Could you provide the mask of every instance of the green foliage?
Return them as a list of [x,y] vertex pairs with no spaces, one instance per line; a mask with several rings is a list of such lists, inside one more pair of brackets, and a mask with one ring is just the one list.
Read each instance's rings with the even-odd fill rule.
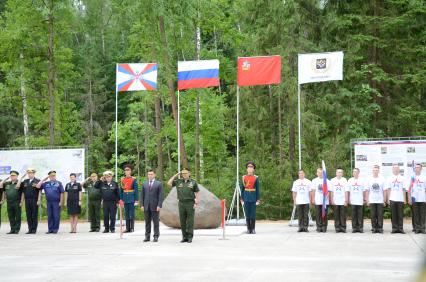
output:
[[[177,61],[197,59],[195,36],[197,26],[201,31],[201,59],[220,59],[221,88],[187,90],[180,93],[181,125],[186,150],[192,171],[195,167],[196,137],[196,100],[198,94],[201,102],[201,136],[203,184],[219,197],[231,201],[236,181],[236,60],[238,56],[282,55],[282,84],[240,88],[240,174],[244,173],[244,163],[251,159],[258,164],[257,173],[261,178],[262,204],[258,210],[260,217],[271,219],[289,218],[292,206],[290,188],[297,171],[297,54],[302,53],[344,50],[344,81],[302,85],[302,110],[303,166],[311,178],[323,159],[329,171],[339,166],[350,169],[350,138],[357,138],[426,135],[426,32],[426,8],[423,1],[351,1],[211,0],[187,0],[181,1],[147,0],[141,1],[105,0],[61,1],[53,0],[54,38],[55,145],[85,145],[88,149],[87,170],[100,172],[114,167],[115,115],[115,65],[122,62],[158,62],[158,91],[118,93],[119,164],[133,163],[138,181],[143,181],[146,169],[158,167],[157,138],[161,139],[165,180],[177,170],[177,135],[167,80],[176,81]],[[43,0],[8,0],[0,2],[0,123],[7,126],[0,127],[0,147],[25,146],[23,115],[25,95],[29,125],[28,146],[47,146],[49,142],[49,101],[47,93],[48,63],[48,8]],[[155,108],[157,95],[160,99],[161,131],[156,131]],[[159,25],[160,17],[164,18],[167,47],[162,40]]]

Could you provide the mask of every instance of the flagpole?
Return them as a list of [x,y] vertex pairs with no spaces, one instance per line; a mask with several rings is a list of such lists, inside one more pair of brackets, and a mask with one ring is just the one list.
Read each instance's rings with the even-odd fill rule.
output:
[[177,117],[178,121],[177,122],[178,126],[177,127],[178,135],[177,140],[178,138],[178,172],[182,171],[181,170],[181,166],[180,149],[180,134],[181,136],[180,129],[180,92],[178,89],[177,104]]
[[[237,86],[237,110],[236,108],[237,114],[237,120],[236,139],[236,189],[238,189],[239,189],[239,112],[240,96],[238,83]],[[239,220],[239,197],[240,195],[239,190],[238,191],[236,194],[237,198],[237,204],[236,202],[237,210],[237,223]]]
[[[118,177],[118,135],[118,86],[116,82],[115,101],[115,181],[117,181]],[[118,64],[116,64],[116,73],[118,73]]]
[[302,167],[302,163],[301,146],[301,86],[298,82],[298,145],[299,169],[303,168]]

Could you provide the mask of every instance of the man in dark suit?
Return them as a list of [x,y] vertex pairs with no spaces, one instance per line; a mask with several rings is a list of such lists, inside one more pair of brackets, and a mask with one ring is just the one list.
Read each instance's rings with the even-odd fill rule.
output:
[[153,242],[158,242],[159,232],[159,212],[162,207],[163,199],[163,190],[162,183],[155,179],[155,172],[152,170],[148,170],[147,175],[148,179],[143,183],[141,191],[141,210],[144,211],[145,221],[145,238],[143,242],[147,242],[150,241],[151,227],[151,221],[153,222],[154,228],[154,233]]

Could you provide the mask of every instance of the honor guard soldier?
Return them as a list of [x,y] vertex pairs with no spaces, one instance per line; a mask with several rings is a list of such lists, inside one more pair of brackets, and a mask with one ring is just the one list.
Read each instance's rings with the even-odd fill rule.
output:
[[347,197],[351,206],[352,210],[352,233],[357,233],[355,232],[363,233],[363,208],[365,197],[365,185],[363,180],[359,178],[360,170],[357,168],[353,168],[353,177],[348,180],[348,184],[346,189]]
[[372,233],[383,233],[383,219],[384,203],[386,202],[387,194],[385,188],[385,180],[379,174],[380,169],[378,165],[374,165],[372,171],[372,176],[368,180],[366,184],[366,196],[367,204],[370,209],[370,213],[372,229]]
[[[167,184],[170,188],[175,186],[177,191],[179,213],[181,229],[183,238],[180,243],[184,243],[186,242],[191,243],[193,239],[194,217],[195,209],[198,205],[199,191],[198,185],[196,181],[190,178],[190,174],[189,170],[184,168],[181,172],[176,174],[170,178]],[[177,178],[180,173],[182,178]]]
[[312,200],[311,197],[311,185],[312,187],[311,181],[305,178],[305,173],[303,169],[298,170],[298,179],[293,182],[292,190],[293,198],[294,205],[296,205],[298,217],[298,223],[299,227],[298,232],[308,232],[309,220],[309,205]]
[[387,203],[390,204],[391,211],[392,231],[391,233],[400,233],[405,234],[403,227],[403,206],[406,202],[406,189],[407,191],[406,179],[400,175],[400,169],[398,164],[393,164],[392,169],[392,173],[393,175],[388,178],[386,187],[387,193]]
[[247,234],[255,234],[256,207],[260,202],[260,187],[259,178],[254,173],[256,166],[254,162],[249,162],[246,164],[247,174],[242,177],[242,182],[240,183],[241,195],[241,202],[244,208],[246,218],[247,230]]
[[98,177],[96,173],[92,173],[82,184],[84,189],[87,191],[88,201],[88,212],[90,223],[90,232],[100,232],[100,222],[101,200],[101,193],[99,189],[95,189],[95,184],[98,180]]
[[117,182],[113,181],[113,173],[110,171],[105,171],[101,180],[96,182],[95,188],[100,190],[101,194],[103,210],[104,218],[104,225],[105,229],[104,229],[103,233],[109,233],[107,232],[115,233],[115,226],[117,207],[120,198],[119,193],[119,188]]
[[62,183],[56,179],[56,171],[52,170],[53,171],[49,171],[48,176],[38,183],[36,187],[44,190],[47,202],[48,227],[48,232],[45,234],[57,234],[59,229],[60,223],[60,218],[61,208],[63,205],[64,195],[63,197],[64,189]]
[[81,212],[82,189],[81,184],[76,181],[76,174],[71,172],[70,177],[70,182],[66,184],[65,191],[66,199],[65,201],[67,208],[68,215],[70,215],[70,219],[71,229],[70,233],[76,233],[76,228],[78,221],[78,216]]
[[343,177],[343,169],[337,167],[336,172],[336,176],[331,181],[330,197],[331,205],[333,205],[333,209],[335,225],[335,229],[336,233],[343,232],[341,233],[346,233],[346,215],[345,208],[348,203],[348,201],[346,193],[347,181],[345,177]]
[[[4,188],[4,191],[7,203],[7,209],[10,225],[11,230],[6,234],[18,234],[20,230],[21,224],[21,209],[23,202],[24,198],[18,177],[19,173],[15,170],[10,171],[10,176],[0,183],[0,188]],[[11,179],[8,181],[6,180]]]
[[415,165],[415,174],[412,178],[410,186],[410,190],[409,201],[412,209],[412,213],[413,231],[417,234],[421,233],[426,234],[425,226],[426,222],[426,177],[421,174],[422,169],[422,165],[419,163]]
[[125,215],[126,225],[126,229],[123,233],[134,232],[135,210],[135,205],[138,205],[138,184],[136,179],[132,175],[132,168],[129,164],[124,167],[125,177],[121,178],[120,198],[121,200],[120,204],[124,204]]
[[[25,200],[25,204],[26,214],[28,226],[28,232],[25,234],[35,234],[37,230],[38,224],[38,210],[41,203],[41,195],[40,190],[35,187],[41,181],[35,177],[35,169],[29,167],[26,172],[21,179],[21,188],[23,191]],[[25,179],[26,175],[28,177]]]
[[[317,168],[316,175],[317,173],[317,177],[312,180],[311,193],[314,195],[312,196],[313,200],[312,202],[315,206],[316,214],[316,232],[327,232],[328,221],[327,216],[327,211],[323,216],[322,212],[324,195],[323,192],[323,187],[324,181],[323,176],[323,172],[322,168]],[[329,204],[329,195],[327,192],[326,199],[326,208]],[[327,187],[331,187],[328,178],[327,181]]]

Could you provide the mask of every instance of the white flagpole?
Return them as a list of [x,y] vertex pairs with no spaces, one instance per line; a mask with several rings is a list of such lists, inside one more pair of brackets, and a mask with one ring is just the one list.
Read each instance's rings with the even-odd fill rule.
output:
[[301,86],[298,82],[298,145],[299,163],[299,169],[303,168],[302,167],[302,163],[301,144]]
[[177,107],[178,111],[177,115],[178,121],[177,120],[178,125],[178,129],[177,127],[178,133],[178,137],[177,135],[178,141],[178,172],[182,171],[181,170],[180,166],[181,168],[180,147],[180,134],[181,136],[180,129],[180,92],[178,89],[177,103]]
[[[115,181],[117,181],[118,177],[118,135],[118,86],[116,82],[116,88],[115,112]],[[116,64],[116,75],[118,72],[118,64]]]
[[237,223],[239,219],[239,207],[240,203],[239,196],[240,196],[239,189],[239,108],[240,98],[239,87],[237,83],[237,117],[236,144],[236,189],[238,189],[237,196],[236,207],[237,205]]

